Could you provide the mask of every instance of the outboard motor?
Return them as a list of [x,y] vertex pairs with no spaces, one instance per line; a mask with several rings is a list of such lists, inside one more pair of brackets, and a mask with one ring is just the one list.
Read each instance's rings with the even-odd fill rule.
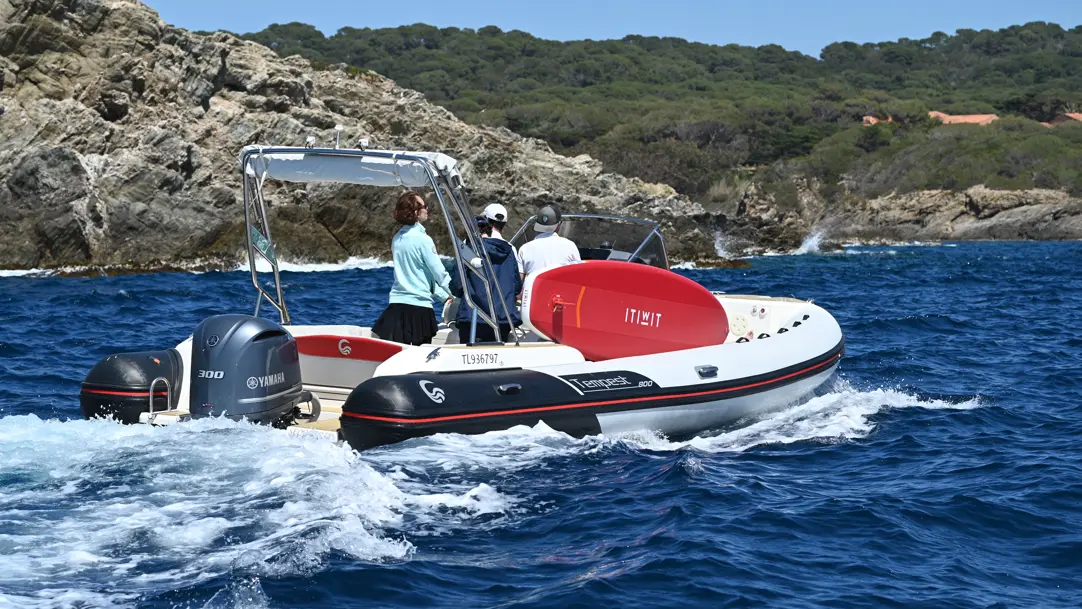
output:
[[192,418],[223,416],[236,420],[243,418],[253,422],[287,426],[298,413],[297,403],[302,399],[302,384],[298,350],[295,338],[278,324],[262,318],[236,314],[212,316],[199,324],[193,334],[189,408]]
[[85,419],[113,417],[117,421],[127,424],[139,423],[141,414],[152,411],[161,412],[176,409],[183,384],[183,363],[180,353],[175,349],[114,354],[103,358],[89,371],[82,384],[80,394],[80,403]]

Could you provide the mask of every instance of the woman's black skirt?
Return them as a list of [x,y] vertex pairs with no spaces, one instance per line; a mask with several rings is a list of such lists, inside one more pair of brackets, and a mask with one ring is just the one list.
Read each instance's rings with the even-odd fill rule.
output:
[[392,303],[383,312],[372,327],[372,331],[381,339],[405,344],[418,345],[429,343],[438,331],[438,326],[433,308],[399,303]]

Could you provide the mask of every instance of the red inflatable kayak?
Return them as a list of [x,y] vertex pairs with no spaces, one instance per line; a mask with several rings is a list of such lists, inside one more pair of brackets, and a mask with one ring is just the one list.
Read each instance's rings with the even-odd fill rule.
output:
[[701,285],[677,273],[641,264],[612,261],[591,261],[583,263],[551,268],[527,277],[522,296],[522,323],[547,339],[576,348],[589,360],[594,361],[674,351],[724,343],[729,331],[726,313],[717,298]]

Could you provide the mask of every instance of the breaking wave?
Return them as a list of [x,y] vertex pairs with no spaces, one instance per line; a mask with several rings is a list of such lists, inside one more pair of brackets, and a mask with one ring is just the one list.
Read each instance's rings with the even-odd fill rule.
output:
[[823,232],[815,231],[807,236],[796,250],[791,253],[794,255],[802,255],[814,253],[819,253],[823,238]]
[[[351,257],[342,262],[330,263],[304,263],[284,261],[279,262],[279,270],[283,272],[330,272],[348,270],[367,270],[393,267],[393,262],[371,257]],[[258,272],[272,272],[270,264],[260,258],[256,264]],[[234,270],[246,272],[250,270],[250,266],[247,262],[243,262]]]
[[17,277],[46,274],[48,272],[43,269],[16,269],[14,270],[0,270],[0,277]]

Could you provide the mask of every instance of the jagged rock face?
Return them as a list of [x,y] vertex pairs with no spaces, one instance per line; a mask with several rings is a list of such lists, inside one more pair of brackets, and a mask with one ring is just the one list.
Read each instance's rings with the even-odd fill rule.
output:
[[[53,267],[67,265],[149,265],[201,260],[235,261],[243,250],[238,153],[245,144],[301,145],[309,134],[329,145],[335,124],[344,124],[343,145],[368,137],[374,148],[442,151],[458,159],[475,208],[496,200],[508,204],[513,228],[541,204],[557,201],[568,211],[618,213],[661,220],[673,258],[711,258],[719,218],[666,187],[601,172],[600,163],[586,156],[569,158],[554,154],[544,143],[501,130],[480,129],[461,122],[444,109],[378,75],[341,69],[316,71],[301,57],[282,59],[265,47],[224,34],[201,36],[164,24],[153,10],[133,0],[0,0],[0,268]],[[329,262],[355,255],[388,257],[394,227],[390,211],[397,191],[341,185],[290,185],[268,187],[274,235],[281,257]],[[448,239],[433,221],[431,230],[446,247]]]
[[977,186],[960,192],[928,191],[879,198],[853,205],[844,219],[826,223],[827,229],[839,238],[913,240],[1057,240],[1082,238],[1082,200],[1074,198],[1061,191],[1035,189],[1019,191],[1003,191]]
[[959,192],[932,190],[890,195],[869,200],[847,197],[839,201],[827,201],[820,196],[817,184],[798,180],[793,185],[797,195],[786,204],[756,186],[752,187],[733,215],[734,221],[729,229],[730,243],[740,250],[783,249],[796,247],[808,234],[817,233],[826,241],[836,243],[848,241],[886,242],[965,240],[1065,240],[1082,239],[1082,200],[1061,191],[1036,189],[1015,191],[993,190],[980,185]]
[[[164,24],[153,10],[133,0],[0,0],[0,268],[58,267],[71,265],[164,266],[196,262],[230,264],[242,257],[243,238],[237,154],[245,144],[301,145],[309,134],[329,145],[335,124],[344,124],[343,143],[349,145],[366,136],[375,148],[441,151],[457,158],[476,210],[495,200],[508,205],[513,229],[540,205],[556,201],[569,211],[614,213],[660,220],[671,258],[712,263],[718,233],[730,253],[794,248],[813,230],[830,240],[1082,239],[1082,202],[1057,191],[996,192],[979,187],[963,192],[919,192],[867,200],[824,201],[816,184],[798,180],[784,200],[753,184],[742,199],[711,213],[665,186],[603,173],[599,162],[587,156],[569,158],[554,154],[542,141],[523,138],[504,129],[480,129],[461,122],[448,111],[378,75],[344,68],[316,71],[301,57],[281,59],[268,48],[224,34],[201,36]],[[390,211],[397,192],[344,185],[269,185],[267,192],[279,255],[293,260],[334,261],[353,255],[387,257],[395,228]],[[444,252],[451,245],[437,215],[429,228]]]

